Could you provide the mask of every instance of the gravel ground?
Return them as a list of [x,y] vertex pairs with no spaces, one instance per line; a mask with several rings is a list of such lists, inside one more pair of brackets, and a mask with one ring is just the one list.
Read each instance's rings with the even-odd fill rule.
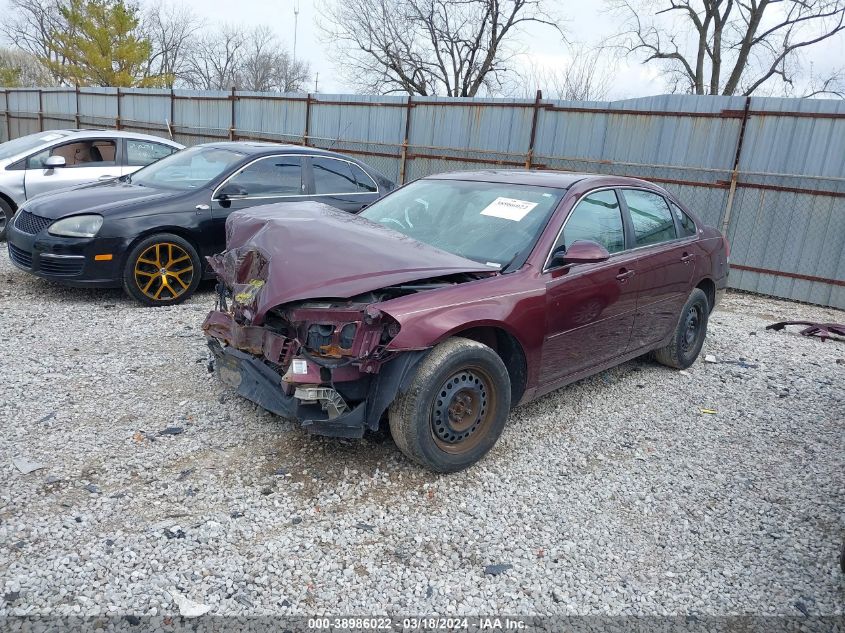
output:
[[[755,367],[698,362],[686,373],[642,361],[633,361],[515,410],[501,442],[480,465],[457,475],[437,476],[405,462],[391,441],[319,439],[231,394],[207,373],[204,340],[198,327],[214,299],[208,289],[178,308],[143,309],[116,291],[74,291],[31,278],[10,265],[4,250],[0,256],[0,580],[0,614],[178,614],[179,594],[210,607],[212,614],[392,613],[397,614],[843,614],[845,586],[836,558],[845,533],[845,344],[764,331],[765,324],[788,317],[845,322],[844,312],[732,293],[712,319],[704,352],[724,361],[744,359]],[[15,456],[42,463],[45,468],[23,475],[11,462]]]

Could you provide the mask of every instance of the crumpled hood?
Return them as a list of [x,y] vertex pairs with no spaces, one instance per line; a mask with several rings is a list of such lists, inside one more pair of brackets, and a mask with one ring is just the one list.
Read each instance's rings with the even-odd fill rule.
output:
[[208,259],[215,272],[230,287],[237,302],[249,306],[254,324],[261,324],[267,311],[283,303],[320,298],[346,298],[388,286],[452,274],[475,272],[495,272],[493,268],[422,243],[384,226],[320,203],[310,202],[291,202],[274,204],[233,212],[226,222],[227,250]]
[[186,192],[150,188],[118,181],[88,184],[57,190],[39,195],[26,202],[26,210],[39,216],[51,219],[57,219],[81,213],[105,213],[137,207],[147,209],[149,204],[159,201],[168,200]]

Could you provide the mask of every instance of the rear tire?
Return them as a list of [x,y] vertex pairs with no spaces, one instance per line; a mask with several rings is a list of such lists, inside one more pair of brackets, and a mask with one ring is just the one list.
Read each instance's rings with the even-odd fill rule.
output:
[[697,287],[692,292],[681,311],[679,321],[670,344],[665,347],[654,351],[654,358],[661,364],[678,369],[686,369],[694,363],[700,353],[705,339],[710,309],[709,302],[705,293]]
[[490,348],[473,340],[455,337],[438,344],[420,365],[408,390],[393,402],[389,410],[389,422],[392,437],[399,448],[408,458],[435,472],[448,473],[465,469],[481,459],[493,446],[501,435],[509,414],[511,402],[511,388],[509,374],[500,357]]
[[14,212],[11,205],[4,199],[0,198],[0,242],[6,239],[7,228],[11,223]]
[[128,295],[146,306],[165,306],[178,304],[189,298],[195,291],[201,281],[202,273],[202,264],[194,247],[183,238],[175,234],[161,233],[146,238],[137,244],[130,253],[125,264],[123,276],[123,286]]

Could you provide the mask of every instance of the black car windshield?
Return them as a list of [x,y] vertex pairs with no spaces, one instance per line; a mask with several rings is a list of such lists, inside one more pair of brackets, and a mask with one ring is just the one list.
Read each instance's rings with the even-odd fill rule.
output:
[[452,180],[425,179],[414,182],[373,204],[360,214],[364,218],[401,232],[419,241],[478,262],[501,268],[533,246],[565,192],[560,189],[513,184]]
[[203,187],[231,169],[243,159],[246,154],[211,146],[198,146],[174,153],[132,174],[128,179],[131,183],[143,186],[187,191]]
[[0,160],[8,159],[37,148],[53,141],[57,141],[67,136],[68,132],[58,131],[53,132],[44,132],[25,136],[0,144]]

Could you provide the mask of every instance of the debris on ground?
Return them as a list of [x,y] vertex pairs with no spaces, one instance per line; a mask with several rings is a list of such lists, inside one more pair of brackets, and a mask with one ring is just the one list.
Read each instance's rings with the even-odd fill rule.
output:
[[176,481],[179,482],[184,480],[192,474],[196,469],[194,468],[189,468],[180,471],[179,475],[177,476]]
[[779,331],[790,325],[800,326],[807,326],[799,333],[804,336],[818,336],[823,342],[830,338],[837,340],[836,336],[845,337],[845,324],[829,323],[822,323],[806,321],[783,321],[766,326],[767,330]]
[[708,355],[705,355],[704,361],[708,363],[718,363],[717,359],[714,355],[710,354],[706,354]]
[[489,575],[496,576],[501,574],[513,568],[513,564],[492,564],[494,565],[489,565],[484,568],[484,574]]
[[701,408],[699,409],[702,414],[707,414],[714,415],[718,413],[716,410],[707,408]]
[[183,539],[187,536],[183,529],[179,526],[172,526],[174,527],[164,529],[164,534],[168,540],[173,539]]
[[210,611],[211,607],[207,605],[193,601],[173,589],[170,593],[179,610],[181,616],[190,618],[202,616]]
[[24,457],[20,456],[16,456],[12,458],[12,462],[17,469],[24,475],[28,474],[46,467],[45,465],[37,462],[31,461]]
[[158,433],[159,436],[172,435],[178,435],[184,433],[184,428],[176,426],[167,427]]

